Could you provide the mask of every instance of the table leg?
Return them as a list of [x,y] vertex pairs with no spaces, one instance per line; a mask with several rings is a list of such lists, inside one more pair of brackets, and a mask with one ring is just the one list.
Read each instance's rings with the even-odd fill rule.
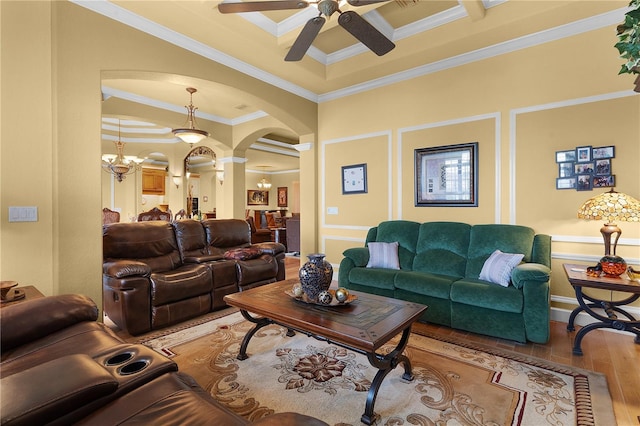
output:
[[248,358],[246,351],[248,344],[250,340],[257,331],[262,328],[273,323],[270,319],[263,317],[254,317],[250,315],[248,311],[242,310],[240,311],[242,316],[248,321],[256,325],[250,330],[247,333],[244,337],[240,347],[239,353],[237,356],[237,360],[244,360]]
[[[575,355],[582,355],[581,342],[585,335],[590,331],[601,328],[610,328],[622,331],[628,331],[636,334],[635,343],[640,343],[640,322],[632,315],[620,307],[631,303],[640,298],[640,294],[633,294],[625,299],[614,301],[601,300],[583,293],[581,286],[574,286],[577,300],[580,306],[575,309],[571,313],[567,327],[567,330],[571,331],[575,330],[574,321],[578,313],[583,311],[599,321],[583,327],[576,335],[572,352]],[[604,311],[605,315],[602,315],[593,309],[598,309]],[[619,319],[617,314],[623,315],[626,319]],[[592,303],[586,303],[585,300],[586,300]]]
[[379,416],[374,411],[374,406],[378,391],[386,375],[395,368],[398,364],[402,363],[405,371],[401,379],[411,382],[414,378],[410,361],[403,353],[408,341],[410,335],[411,325],[404,330],[400,341],[394,350],[384,356],[372,352],[367,354],[368,359],[372,366],[379,368],[376,374],[369,390],[365,407],[365,411],[361,417],[361,421],[367,425],[373,425]]

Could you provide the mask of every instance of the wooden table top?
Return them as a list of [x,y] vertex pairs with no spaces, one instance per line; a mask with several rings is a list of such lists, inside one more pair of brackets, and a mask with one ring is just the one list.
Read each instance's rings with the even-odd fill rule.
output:
[[26,297],[15,300],[5,301],[0,304],[0,308],[11,306],[26,300],[30,300],[43,297],[45,296],[34,286],[19,286],[15,287],[9,291],[8,296],[9,298],[13,297],[16,290],[23,291]]
[[293,284],[300,281],[293,279],[278,282],[225,296],[226,303],[251,313],[266,317],[280,324],[315,334],[345,345],[368,352],[373,352],[415,322],[428,307],[424,305],[360,292],[350,292],[358,297],[348,305],[326,306],[305,303],[286,294],[284,290],[291,290]]
[[565,272],[569,281],[573,286],[577,286],[602,289],[614,291],[628,292],[629,293],[640,294],[640,283],[636,281],[632,281],[624,274],[618,277],[612,277],[603,275],[599,277],[593,277],[586,274],[587,266],[574,264],[563,264]]

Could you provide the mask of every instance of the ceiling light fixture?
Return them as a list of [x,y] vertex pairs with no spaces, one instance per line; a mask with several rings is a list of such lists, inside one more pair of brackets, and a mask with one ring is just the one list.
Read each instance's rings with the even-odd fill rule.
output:
[[208,132],[196,128],[195,117],[195,112],[197,109],[192,102],[193,93],[197,93],[197,89],[190,87],[186,88],[186,90],[190,95],[190,104],[186,106],[188,113],[187,121],[188,125],[188,128],[178,128],[172,129],[172,133],[181,140],[191,145],[198,143],[210,135]]
[[266,166],[261,166],[263,169],[263,176],[261,180],[257,183],[257,187],[261,190],[269,190],[271,187],[271,183],[265,178],[264,173],[264,168],[268,167]]
[[125,156],[123,153],[125,144],[121,141],[120,132],[120,120],[118,120],[118,140],[114,142],[116,149],[116,154],[102,154],[102,166],[103,170],[112,174],[115,176],[118,182],[122,182],[125,176],[136,172],[140,168],[139,164],[145,160],[134,156]]

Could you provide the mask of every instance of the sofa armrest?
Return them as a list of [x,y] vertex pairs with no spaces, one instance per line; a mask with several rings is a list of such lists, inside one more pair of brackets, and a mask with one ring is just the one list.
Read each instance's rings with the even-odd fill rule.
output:
[[109,276],[117,278],[122,278],[130,276],[140,276],[149,277],[152,271],[150,266],[143,262],[128,260],[118,260],[120,261],[107,262],[103,263],[103,273]]
[[343,254],[345,257],[351,259],[353,262],[355,267],[365,267],[369,260],[369,247],[356,247],[354,248],[350,248],[344,251]]
[[199,256],[188,256],[183,259],[184,263],[187,264],[200,264],[210,262],[218,261],[223,259],[225,258],[221,255],[203,255]]
[[533,263],[523,263],[514,268],[511,275],[511,280],[514,287],[520,289],[524,286],[526,282],[530,281],[543,283],[549,281],[551,270],[545,265]]
[[80,322],[89,321],[96,321],[98,317],[98,309],[95,303],[87,296],[79,295],[59,295],[35,299],[26,301],[0,310],[0,346],[2,351],[6,351],[35,340]]
[[275,242],[263,242],[261,243],[256,243],[249,246],[252,248],[258,248],[262,250],[263,254],[269,254],[274,256],[280,253],[285,253],[285,247],[283,244]]
[[2,424],[47,424],[82,406],[114,392],[118,386],[118,381],[104,368],[87,355],[83,354],[74,354],[52,360],[1,379],[1,386],[0,411],[2,415]]

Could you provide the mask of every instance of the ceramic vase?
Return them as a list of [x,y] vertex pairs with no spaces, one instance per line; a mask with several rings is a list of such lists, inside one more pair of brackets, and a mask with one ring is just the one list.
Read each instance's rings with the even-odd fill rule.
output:
[[319,294],[323,291],[328,290],[331,284],[333,273],[333,269],[330,263],[325,260],[324,261],[325,255],[320,253],[307,255],[309,260],[303,265],[299,271],[299,276],[301,285],[303,291],[310,300],[316,301]]

